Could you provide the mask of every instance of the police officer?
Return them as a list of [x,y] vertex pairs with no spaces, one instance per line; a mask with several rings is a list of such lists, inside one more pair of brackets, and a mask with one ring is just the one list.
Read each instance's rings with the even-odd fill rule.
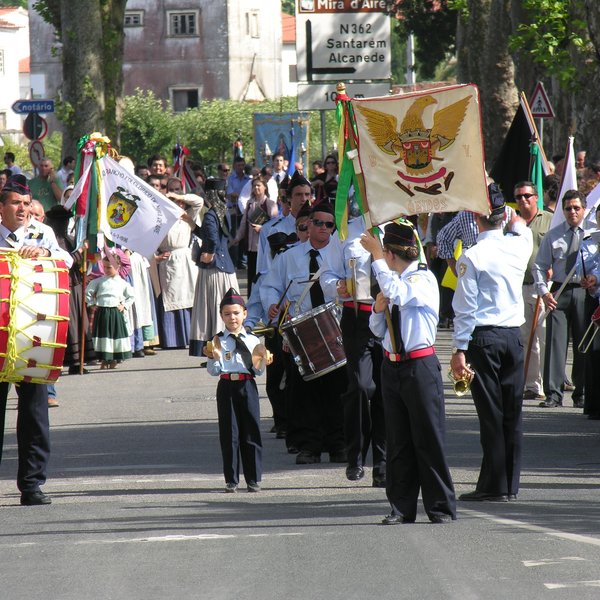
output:
[[[39,488],[46,482],[46,474],[50,453],[47,385],[22,381],[16,385],[18,397],[17,440],[18,450],[18,462],[17,485],[21,492],[20,503],[24,505],[46,505],[51,503],[51,498]],[[31,197],[26,178],[22,175],[15,175],[9,179],[0,194],[0,248],[13,248],[22,258],[31,259],[42,257],[51,257],[63,260],[69,269],[73,262],[72,257],[58,246],[54,237],[26,231],[30,214]],[[6,408],[9,386],[8,382],[1,382],[0,387],[0,459],[1,461]]]
[[480,439],[483,451],[483,459],[475,491],[463,494],[458,499],[466,501],[506,501],[516,498],[519,489],[522,443],[522,398],[524,386],[524,355],[519,326],[525,321],[522,282],[532,249],[532,233],[522,218],[513,216],[510,223],[511,232],[504,236],[501,225],[505,215],[504,198],[496,184],[490,184],[487,189],[492,210],[490,216],[476,215],[479,232],[476,244],[465,251],[457,263],[458,281],[453,302],[455,314],[451,369],[456,379],[470,376],[469,362],[475,374],[472,384],[472,393],[480,424]]
[[[381,522],[386,525],[413,523],[416,519],[418,495],[420,489],[426,513],[432,523],[445,523],[457,518],[454,488],[444,452],[445,416],[441,368],[433,346],[438,322],[439,294],[437,280],[424,263],[418,263],[419,251],[413,229],[409,226],[392,223],[386,226],[382,249],[378,240],[372,234],[364,234],[361,243],[373,256],[372,268],[381,290],[377,297],[369,323],[374,334],[383,338],[384,356],[381,377],[385,417],[387,465],[386,494],[391,506],[391,513]],[[387,304],[391,309],[391,331],[383,312]]]

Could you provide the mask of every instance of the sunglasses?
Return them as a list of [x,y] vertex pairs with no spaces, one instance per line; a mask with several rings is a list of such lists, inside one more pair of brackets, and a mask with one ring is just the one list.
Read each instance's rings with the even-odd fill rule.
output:
[[297,228],[298,231],[302,232],[306,232],[308,230],[308,226],[306,225],[298,225]]
[[579,212],[583,208],[579,206],[569,206],[562,209],[566,212],[570,212],[572,211]]
[[514,196],[514,199],[517,200],[522,199],[520,198],[528,199],[536,195],[537,194],[529,193],[525,193],[523,194],[518,194]]
[[324,226],[328,229],[333,229],[335,225],[336,224],[332,221],[325,221],[317,219],[313,219],[312,222],[316,227],[320,227]]
[[226,169],[219,169],[220,171],[225,172],[230,172],[230,169],[228,168],[224,168]]

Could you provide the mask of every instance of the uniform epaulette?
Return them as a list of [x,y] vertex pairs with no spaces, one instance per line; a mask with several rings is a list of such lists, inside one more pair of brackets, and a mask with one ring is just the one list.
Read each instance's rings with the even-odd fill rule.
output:
[[426,263],[420,262],[418,265],[418,270],[427,270],[428,268]]
[[27,239],[31,239],[35,240],[39,239],[43,239],[43,233],[41,232],[31,232],[27,237]]

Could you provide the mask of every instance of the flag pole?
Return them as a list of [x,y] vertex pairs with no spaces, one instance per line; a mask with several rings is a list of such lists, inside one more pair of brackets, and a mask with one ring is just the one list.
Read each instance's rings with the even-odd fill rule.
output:
[[80,360],[79,371],[80,376],[84,373],[85,347],[86,321],[86,315],[87,311],[86,298],[87,270],[87,243],[85,243],[83,248],[82,263],[81,270],[82,268],[82,291],[81,314]]
[[534,337],[537,329],[539,325],[538,322],[541,304],[541,298],[538,294],[534,310],[533,318],[530,331],[526,353],[524,367],[525,379],[527,376]]

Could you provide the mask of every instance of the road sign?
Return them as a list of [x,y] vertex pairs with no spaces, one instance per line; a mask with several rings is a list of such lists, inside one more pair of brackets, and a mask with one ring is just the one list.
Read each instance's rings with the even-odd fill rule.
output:
[[382,80],[391,78],[391,49],[390,42],[391,18],[382,12],[386,5],[385,0],[374,0],[370,2],[355,0],[297,0],[296,27],[297,72],[299,81],[332,81],[341,79],[360,80]]
[[539,118],[554,118],[555,114],[549,100],[542,82],[537,82],[537,83],[530,101],[530,107],[532,116]]
[[54,100],[27,100],[23,99],[15,102],[12,106],[13,111],[18,114],[25,114],[34,112],[39,113],[53,113],[55,108]]
[[[298,110],[318,110],[335,109],[335,101],[337,97],[336,86],[335,82],[321,82],[317,83],[298,83],[297,90]],[[388,95],[390,90],[390,84],[386,82],[370,83],[361,81],[346,83],[346,92],[349,97],[354,98],[360,98],[382,96]]]
[[44,138],[48,131],[48,125],[46,120],[33,111],[25,118],[23,125],[23,131],[26,137],[31,140],[36,140]]
[[29,154],[31,163],[34,167],[38,167],[45,155],[45,151],[42,141],[36,140],[29,143]]

